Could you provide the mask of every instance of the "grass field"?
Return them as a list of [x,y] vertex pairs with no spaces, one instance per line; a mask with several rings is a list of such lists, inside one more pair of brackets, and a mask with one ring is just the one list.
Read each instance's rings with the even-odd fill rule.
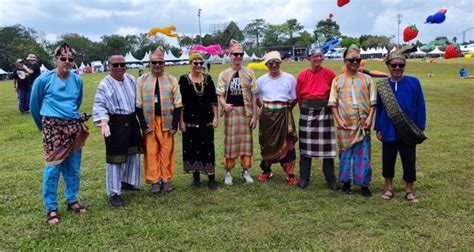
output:
[[[44,223],[45,214],[41,196],[43,167],[41,135],[34,125],[31,115],[19,114],[11,81],[0,82],[0,178],[0,250],[103,250],[145,250],[157,249],[188,250],[264,250],[268,249],[289,250],[472,250],[474,246],[474,187],[471,179],[474,178],[474,123],[473,116],[474,80],[459,80],[456,75],[462,66],[474,75],[474,61],[463,59],[445,61],[441,59],[434,64],[411,61],[405,74],[417,76],[421,80],[427,104],[427,141],[418,147],[417,154],[418,181],[415,185],[415,192],[420,199],[420,203],[410,204],[403,199],[404,184],[401,178],[401,167],[398,159],[395,181],[395,198],[388,202],[379,198],[384,186],[381,174],[381,145],[372,133],[373,176],[372,189],[375,197],[366,199],[357,193],[350,196],[326,190],[319,160],[313,160],[312,182],[306,190],[287,187],[282,169],[278,165],[273,167],[275,177],[266,183],[243,184],[240,180],[231,187],[223,186],[222,144],[223,119],[216,131],[217,175],[219,189],[213,193],[205,187],[192,191],[190,185],[193,176],[182,173],[181,134],[176,135],[176,160],[175,193],[153,197],[148,194],[148,186],[142,184],[140,192],[125,192],[123,196],[128,205],[122,209],[115,209],[110,206],[105,190],[105,154],[103,140],[98,130],[92,127],[91,134],[83,151],[79,199],[91,209],[87,214],[79,215],[66,211],[61,181],[59,213],[63,222],[52,227]],[[84,99],[81,111],[90,113],[96,86],[104,74],[84,74]],[[260,160],[257,130],[254,134],[254,162],[251,172],[255,179],[260,172],[258,165]],[[282,65],[282,69],[295,75],[309,64],[299,62]],[[188,67],[169,67],[167,71],[177,76],[188,72]],[[367,68],[387,71],[379,60],[367,63]],[[339,72],[342,62],[326,60],[325,65]],[[224,66],[212,65],[212,75],[215,80]]]

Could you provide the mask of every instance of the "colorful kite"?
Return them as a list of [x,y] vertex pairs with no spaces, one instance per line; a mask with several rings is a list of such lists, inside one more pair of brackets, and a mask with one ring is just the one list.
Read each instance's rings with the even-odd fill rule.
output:
[[447,10],[448,9],[440,9],[438,12],[433,15],[428,16],[426,19],[425,23],[434,24],[440,24],[444,22],[446,18],[445,12],[446,14]]
[[326,42],[323,46],[322,50],[323,54],[324,54],[331,51],[342,42],[342,39],[340,38],[334,38]]
[[447,59],[456,58],[461,56],[461,54],[459,46],[456,46],[452,44],[451,44],[447,46],[444,54],[444,58]]
[[329,13],[329,19],[332,19],[333,15],[334,17],[333,13]]
[[266,61],[261,61],[263,62],[255,63],[249,63],[247,66],[247,68],[254,70],[263,70],[268,71],[268,69],[266,65]]
[[349,0],[337,0],[337,3],[338,7],[341,7],[349,3],[351,1]]
[[403,38],[404,42],[407,42],[417,37],[418,33],[418,28],[417,30],[416,25],[410,25],[405,28],[403,32]]
[[179,39],[179,35],[172,32],[176,31],[176,27],[172,25],[173,26],[167,26],[162,28],[156,27],[151,28],[149,32],[148,31],[148,36],[154,36],[158,33],[161,33],[169,37],[174,37],[178,39]]
[[210,55],[222,55],[225,53],[222,49],[220,45],[216,44],[218,45],[211,45],[206,47],[201,45],[197,45],[193,47],[190,51],[191,52],[195,52],[197,51],[209,54]]

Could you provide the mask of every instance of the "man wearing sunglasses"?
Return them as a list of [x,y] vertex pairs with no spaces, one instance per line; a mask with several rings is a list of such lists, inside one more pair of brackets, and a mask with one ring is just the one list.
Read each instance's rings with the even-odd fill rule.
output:
[[224,137],[225,179],[224,181],[226,185],[233,185],[233,179],[231,171],[235,164],[235,159],[240,156],[241,165],[243,170],[241,176],[247,184],[254,182],[248,171],[251,167],[251,162],[253,151],[252,131],[256,126],[257,121],[256,104],[256,94],[255,76],[253,71],[247,68],[242,66],[244,53],[242,46],[238,41],[231,40],[229,48],[231,63],[231,67],[220,73],[216,89],[218,100],[225,114],[224,124],[225,126],[224,133]]
[[[382,154],[383,176],[385,179],[385,190],[381,196],[384,200],[388,200],[392,199],[394,195],[393,188],[393,179],[397,153],[400,153],[403,169],[403,179],[406,183],[405,190],[405,199],[410,202],[419,202],[413,191],[413,186],[416,179],[416,144],[407,144],[401,138],[388,114],[388,110],[381,97],[380,91],[378,87],[377,105],[376,118],[374,127],[377,137],[382,143]],[[406,59],[411,51],[416,51],[416,47],[407,47],[397,51],[391,52],[385,60],[387,66],[391,76],[387,79],[377,82],[377,86],[381,85],[381,81],[387,81],[400,108],[406,115],[420,130],[424,131],[426,124],[426,113],[424,97],[420,81],[414,77],[404,75],[406,63]]]
[[353,173],[353,181],[355,185],[361,186],[361,194],[366,197],[373,196],[369,189],[372,171],[371,166],[371,146],[370,129],[375,108],[376,102],[376,89],[371,77],[358,71],[361,63],[360,48],[353,44],[348,47],[343,56],[344,61],[347,71],[333,79],[328,105],[332,110],[337,122],[337,135],[339,150],[339,182],[344,183],[342,191],[347,194],[352,194],[351,181],[351,165]]
[[88,209],[77,202],[80,179],[80,168],[82,148],[88,136],[88,128],[84,122],[89,119],[90,115],[85,114],[81,116],[79,112],[83,95],[83,81],[81,77],[71,71],[76,53],[74,49],[65,42],[55,50],[54,57],[56,65],[56,70],[40,75],[33,84],[31,96],[31,113],[34,121],[43,134],[44,157],[46,162],[43,179],[43,189],[42,194],[47,212],[46,223],[55,224],[59,222],[57,200],[58,184],[60,175],[63,174],[65,188],[64,192],[66,199],[67,209],[77,213],[85,213]]
[[296,158],[295,144],[297,140],[297,134],[292,112],[293,107],[296,105],[296,79],[290,74],[280,71],[281,57],[279,51],[271,51],[264,56],[269,72],[257,79],[257,94],[258,98],[257,103],[259,107],[259,139],[262,159],[260,166],[263,174],[258,177],[259,181],[264,182],[273,176],[271,168],[272,163],[280,162],[284,171],[287,175],[287,182],[289,186],[295,186],[297,182],[294,171]]
[[139,124],[135,112],[136,86],[134,77],[126,73],[126,66],[124,57],[119,54],[113,54],[108,57],[108,69],[110,69],[110,74],[101,80],[97,88],[93,106],[94,124],[101,129],[101,133],[105,140],[106,154],[106,189],[112,206],[119,208],[124,205],[121,195],[122,190],[138,190],[140,179],[140,154],[142,151],[142,142]]
[[334,173],[334,159],[336,155],[335,136],[333,117],[331,108],[327,107],[327,103],[332,81],[335,77],[335,73],[330,69],[322,66],[324,59],[323,51],[318,42],[316,42],[307,49],[307,54],[310,64],[310,68],[299,73],[297,78],[296,91],[297,100],[300,108],[299,133],[300,137],[300,187],[303,189],[309,185],[312,157],[323,159],[323,172],[326,179],[328,188],[332,190],[338,190]]
[[150,55],[149,62],[150,72],[139,77],[137,81],[136,110],[144,136],[145,148],[144,169],[146,182],[151,185],[150,191],[154,196],[160,193],[162,188],[166,192],[170,192],[173,190],[172,183],[172,179],[174,175],[175,156],[174,149],[174,136],[177,130],[182,106],[181,94],[177,79],[173,76],[165,72],[164,49],[160,46]]

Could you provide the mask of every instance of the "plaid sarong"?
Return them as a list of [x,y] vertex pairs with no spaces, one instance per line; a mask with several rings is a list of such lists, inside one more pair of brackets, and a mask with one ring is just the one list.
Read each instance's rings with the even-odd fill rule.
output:
[[299,124],[300,144],[299,143],[300,155],[303,155],[311,157],[326,158],[334,158],[336,155],[336,142],[334,125],[332,112],[330,107],[325,107],[320,109],[306,108],[301,108]]
[[233,159],[239,156],[253,156],[253,148],[252,131],[249,126],[250,124],[251,117],[245,116],[245,111],[244,107],[234,107],[231,111],[225,114],[224,145],[224,157],[228,159]]

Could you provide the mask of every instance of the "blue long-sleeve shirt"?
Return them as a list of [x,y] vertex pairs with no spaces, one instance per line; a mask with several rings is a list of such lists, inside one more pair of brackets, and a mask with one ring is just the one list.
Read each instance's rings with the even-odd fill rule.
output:
[[[389,78],[389,84],[401,108],[407,115],[420,129],[424,130],[426,126],[426,113],[425,102],[423,93],[420,82],[417,78],[410,76],[404,76],[402,80],[396,83]],[[395,141],[399,139],[399,136],[394,127],[388,115],[385,107],[379,95],[377,95],[377,101],[376,118],[374,126],[374,130],[382,132],[382,141],[385,142]]]
[[41,121],[42,117],[49,117],[67,119],[79,119],[80,117],[79,109],[81,105],[83,94],[83,79],[78,75],[71,72],[66,80],[61,80],[54,70],[39,76],[34,82],[32,88],[30,102],[30,110],[35,123],[40,130],[42,130],[42,126]]

